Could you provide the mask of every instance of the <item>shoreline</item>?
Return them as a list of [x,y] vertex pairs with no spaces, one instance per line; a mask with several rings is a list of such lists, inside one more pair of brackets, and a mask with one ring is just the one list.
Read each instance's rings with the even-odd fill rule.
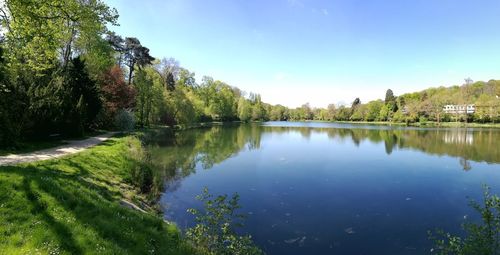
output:
[[[0,166],[0,194],[9,194],[0,198],[0,216],[4,219],[12,219],[7,222],[0,222],[0,232],[4,233],[0,247],[6,254],[17,253],[21,250],[26,253],[40,252],[50,254],[57,251],[67,254],[83,254],[99,252],[110,254],[138,254],[150,249],[163,254],[195,254],[194,248],[182,236],[181,230],[174,223],[166,222],[158,211],[155,200],[137,186],[137,180],[134,171],[142,171],[146,169],[137,155],[142,155],[140,136],[142,131],[115,136],[95,146],[80,152],[55,159],[5,166]],[[20,239],[23,235],[31,237]]]
[[500,123],[480,123],[472,122],[468,123],[460,122],[439,122],[441,123],[434,122],[418,123],[420,122],[412,123],[395,122],[385,121],[335,121],[313,120],[289,120],[280,122],[307,122],[330,123],[348,124],[361,125],[371,125],[390,126],[413,127],[419,127],[426,128],[424,127],[441,128],[448,128],[452,127],[461,128],[500,128]]

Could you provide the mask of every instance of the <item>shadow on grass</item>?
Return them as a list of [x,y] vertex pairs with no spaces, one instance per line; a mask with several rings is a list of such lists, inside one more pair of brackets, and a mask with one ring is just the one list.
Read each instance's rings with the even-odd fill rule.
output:
[[[15,226],[8,231],[3,229],[5,243],[9,244],[9,238],[14,239],[16,234],[23,236],[38,231],[44,235],[25,239],[27,246],[43,248],[44,242],[50,240],[58,245],[62,251],[71,254],[98,253],[123,254],[141,254],[145,253],[162,254],[188,254],[186,247],[182,241],[178,232],[174,227],[166,225],[161,219],[120,206],[118,202],[120,195],[112,185],[117,185],[105,177],[117,177],[111,175],[117,171],[123,171],[120,164],[113,162],[114,158],[95,150],[83,155],[30,165],[0,167],[0,192],[11,192],[8,196],[0,196],[0,203],[6,207],[0,209],[0,217],[14,221],[10,223],[0,221],[0,233],[3,227],[11,223]],[[106,141],[101,146],[116,146],[116,141]],[[96,165],[98,169],[89,169]],[[39,220],[44,223],[36,225]],[[93,163],[87,164],[88,160]]]

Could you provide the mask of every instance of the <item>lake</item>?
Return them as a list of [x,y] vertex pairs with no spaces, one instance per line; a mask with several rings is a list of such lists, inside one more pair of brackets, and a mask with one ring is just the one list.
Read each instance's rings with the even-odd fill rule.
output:
[[175,136],[158,136],[150,146],[151,157],[159,168],[164,170],[169,180],[165,184],[166,189],[160,200],[166,219],[174,221],[182,228],[193,226],[194,217],[185,211],[189,208],[201,208],[201,203],[194,198],[206,187],[215,195],[239,193],[242,212],[249,216],[240,232],[251,234],[256,244],[269,254],[428,254],[433,246],[426,231],[441,228],[448,232],[460,234],[460,225],[465,220],[476,221],[480,218],[468,205],[469,199],[481,200],[483,183],[489,185],[494,193],[500,193],[500,129],[457,129],[417,128],[309,122],[267,122],[259,124],[224,125],[176,132]]

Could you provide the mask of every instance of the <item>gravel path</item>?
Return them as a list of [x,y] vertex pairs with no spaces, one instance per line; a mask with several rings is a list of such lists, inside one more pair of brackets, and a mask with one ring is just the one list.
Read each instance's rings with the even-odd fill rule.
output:
[[65,144],[57,147],[41,150],[33,152],[20,154],[12,154],[5,156],[0,156],[0,166],[31,162],[50,159],[56,158],[80,152],[88,148],[96,145],[112,137],[115,133],[112,132],[82,140],[70,140]]

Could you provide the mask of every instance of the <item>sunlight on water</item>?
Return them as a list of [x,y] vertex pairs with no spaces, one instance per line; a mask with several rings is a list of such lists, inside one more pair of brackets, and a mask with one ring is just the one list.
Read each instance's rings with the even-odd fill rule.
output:
[[415,254],[428,253],[432,245],[427,236],[427,230],[439,228],[456,233],[465,219],[477,220],[478,216],[467,206],[468,198],[480,199],[482,183],[489,184],[495,192],[500,189],[500,150],[496,144],[500,139],[500,130],[480,129],[425,129],[379,126],[366,126],[308,122],[304,123],[271,122],[260,124],[218,126],[204,129],[179,132],[174,138],[158,138],[158,144],[151,147],[152,156],[157,165],[172,177],[166,183],[166,191],[161,200],[167,219],[175,221],[181,227],[191,226],[194,220],[185,210],[201,206],[194,198],[206,186],[215,194],[231,194],[237,191],[241,196],[242,211],[248,215],[243,232],[251,234],[258,245],[269,254]]

